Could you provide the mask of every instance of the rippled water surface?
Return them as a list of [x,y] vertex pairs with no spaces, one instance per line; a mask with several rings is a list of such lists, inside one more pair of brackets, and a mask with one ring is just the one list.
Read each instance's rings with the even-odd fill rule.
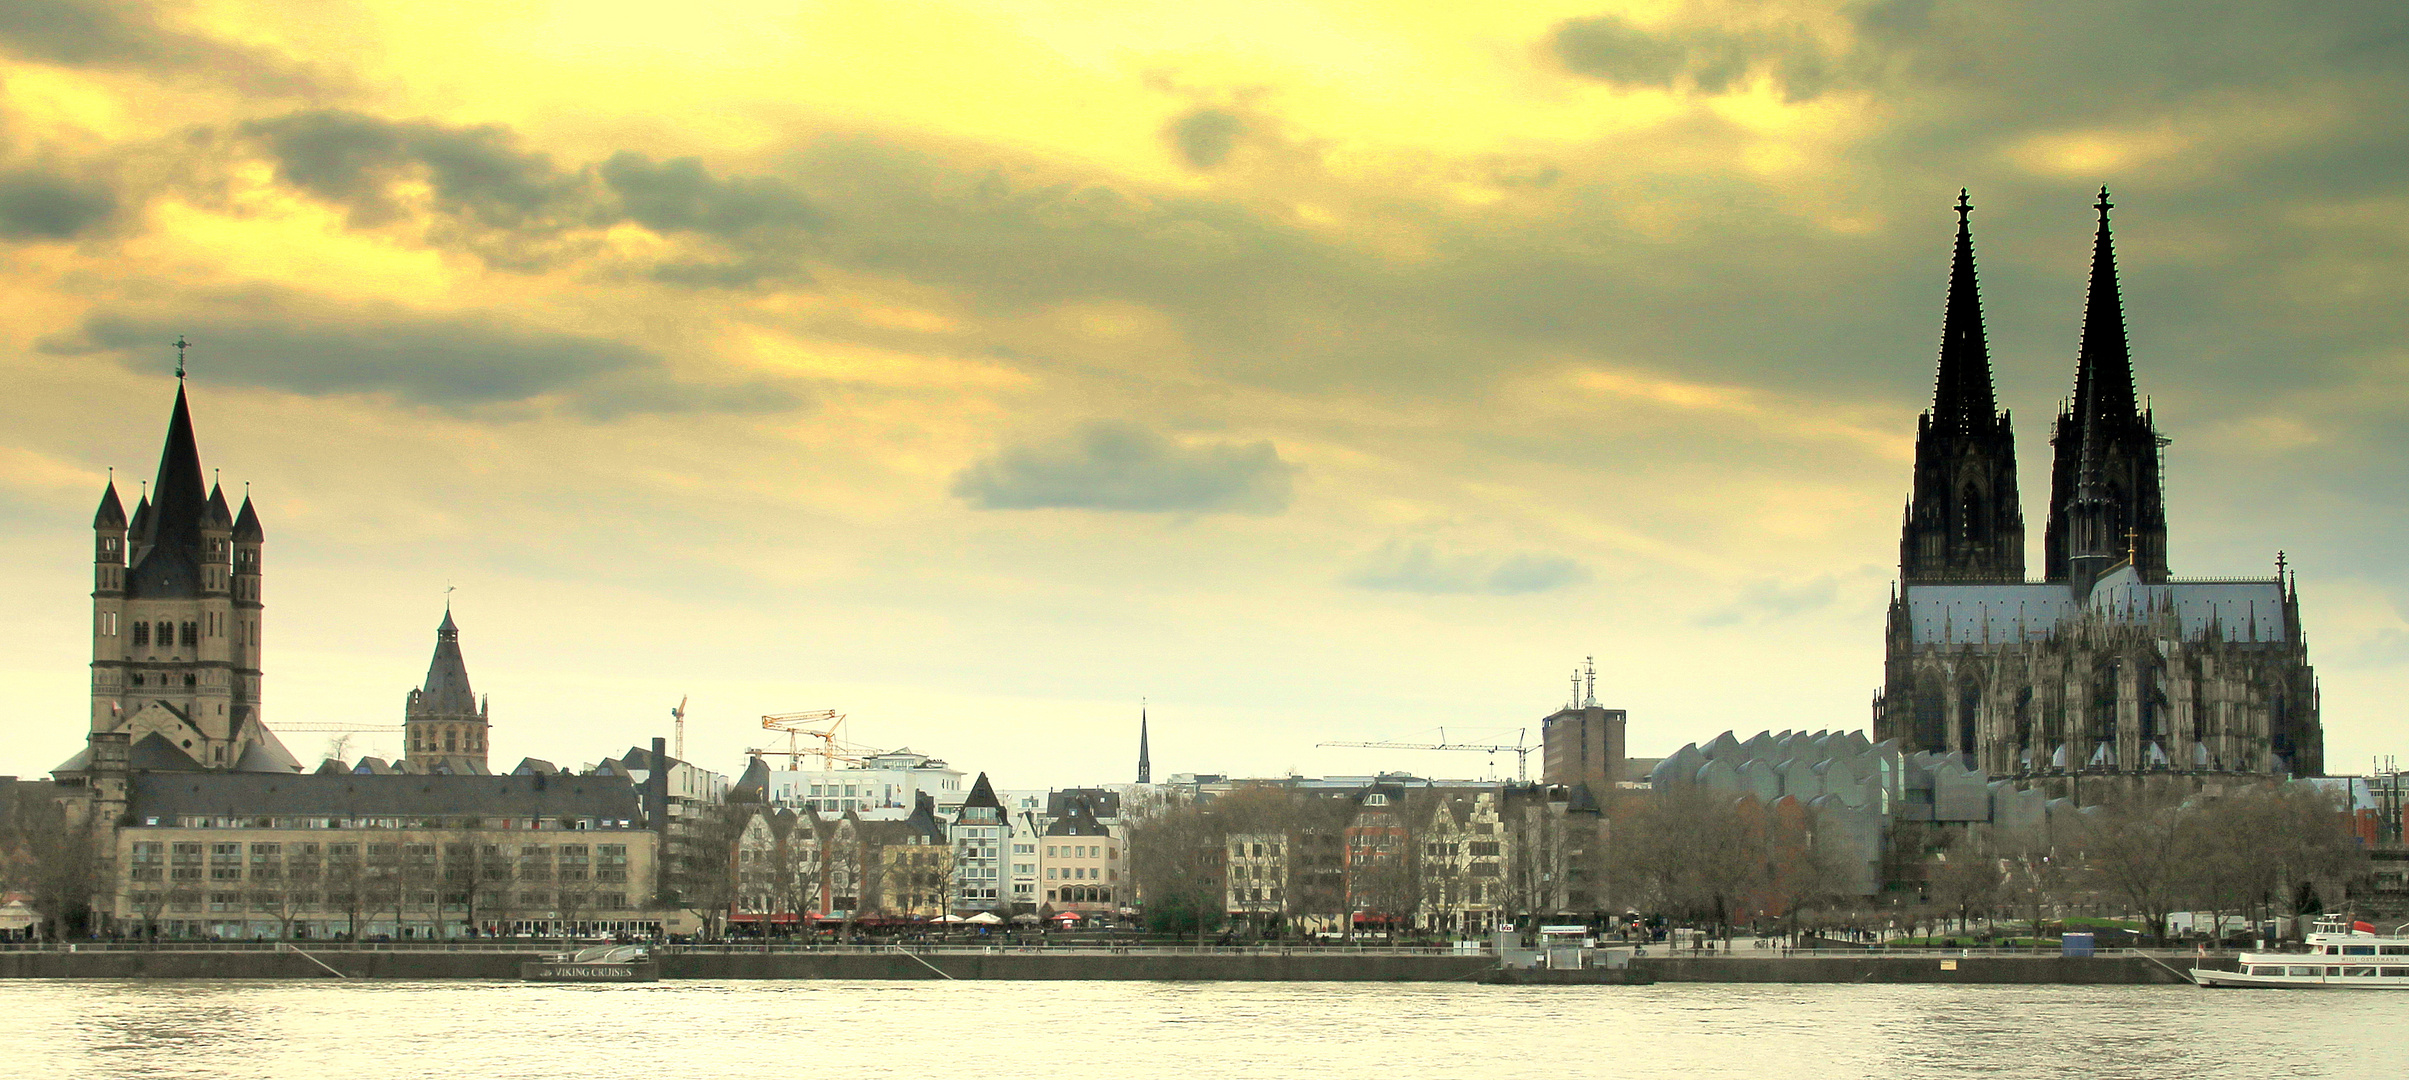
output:
[[325,1077],[329,1080],[448,1077],[853,1078],[1381,1077],[1848,1078],[2212,1078],[2409,1076],[2409,993],[2210,991],[2179,987],[1750,986],[1533,987],[1409,984],[1006,982],[700,982],[574,987],[487,983],[185,981],[144,983],[11,981],[0,986],[0,1046],[8,1075],[24,1077]]

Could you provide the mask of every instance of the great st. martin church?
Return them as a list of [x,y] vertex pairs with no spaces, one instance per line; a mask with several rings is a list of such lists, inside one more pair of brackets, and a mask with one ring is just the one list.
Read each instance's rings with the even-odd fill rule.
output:
[[1962,754],[1968,766],[1996,776],[2167,773],[2320,775],[2323,767],[2318,694],[2302,636],[2295,581],[2280,564],[2271,578],[2172,579],[2169,570],[2160,434],[2135,393],[2103,189],[2073,397],[2055,420],[2051,492],[2039,582],[2026,578],[2024,529],[2009,413],[1996,407],[1982,322],[1966,199],[1962,197],[1934,404],[1919,422],[1913,489],[1902,529],[1899,584],[1889,609],[1885,687],[1873,702],[1875,736],[1917,750]]

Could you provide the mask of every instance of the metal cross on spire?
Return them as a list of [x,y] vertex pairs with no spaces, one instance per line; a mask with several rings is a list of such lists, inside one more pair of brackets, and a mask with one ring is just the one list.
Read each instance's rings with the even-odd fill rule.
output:
[[1955,208],[1961,220],[1961,226],[1967,224],[1971,209],[1969,189],[1961,188],[1960,198]]
[[180,334],[178,339],[171,344],[177,349],[177,357],[175,375],[181,381],[186,377],[186,370],[185,353],[190,343]]
[[2107,214],[2114,204],[2109,201],[2109,190],[2104,184],[2100,189],[2098,200],[2095,204],[2095,208],[2099,211],[2101,222],[2105,223],[2107,219]]

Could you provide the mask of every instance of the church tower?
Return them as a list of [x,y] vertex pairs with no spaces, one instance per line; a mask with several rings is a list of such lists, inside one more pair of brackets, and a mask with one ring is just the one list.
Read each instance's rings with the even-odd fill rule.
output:
[[2024,576],[2024,535],[2010,415],[1996,408],[1970,233],[1971,203],[1962,190],[1957,209],[1959,220],[1940,351],[1934,405],[1919,421],[1913,488],[1905,513],[1900,548],[1901,577],[1908,583],[2017,583]]
[[2097,203],[2098,223],[2074,398],[2056,420],[2050,517],[2045,532],[2046,579],[2071,584],[2080,595],[2112,567],[2129,559],[2143,582],[2160,583],[2168,579],[2166,520],[2162,489],[2161,439],[2150,412],[2138,406],[2114,262],[2107,191],[2103,186]]
[[437,630],[437,644],[422,688],[410,690],[405,707],[405,762],[420,771],[467,775],[489,775],[487,758],[489,723],[488,704],[479,702],[472,691],[458,640],[458,630],[448,606]]
[[1142,705],[1141,714],[1141,727],[1138,751],[1136,783],[1143,785],[1151,783],[1151,764],[1146,711]]
[[[179,362],[179,383],[155,480],[129,520],[112,481],[104,491],[95,518],[91,733],[129,752],[132,767],[298,771],[298,766],[261,721],[261,547],[265,539],[256,510],[247,495],[238,515],[230,511],[222,488],[205,483]],[[86,753],[84,766],[71,761],[61,771],[79,774],[93,755]]]

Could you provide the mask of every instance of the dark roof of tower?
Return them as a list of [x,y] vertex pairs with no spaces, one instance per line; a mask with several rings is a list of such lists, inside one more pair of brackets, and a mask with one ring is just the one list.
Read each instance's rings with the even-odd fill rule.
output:
[[138,502],[129,520],[129,532],[138,540],[145,531],[149,519],[151,506],[146,490],[138,498]]
[[977,807],[992,808],[1000,812],[1002,807],[986,774],[982,771],[977,777],[971,790],[962,804],[964,808]]
[[247,493],[234,523],[233,538],[239,541],[258,542],[264,540],[264,531],[261,526],[251,499]]
[[1969,219],[1972,206],[1963,190],[1956,210],[1960,217],[1948,294],[1933,411],[1935,425],[1953,427],[1988,426],[1998,418],[1984,329]]
[[203,521],[204,526],[221,529],[231,529],[233,516],[228,504],[223,495],[222,486],[213,485],[209,494]]
[[478,711],[458,642],[458,631],[448,607],[437,633],[438,639],[421,695],[415,703],[417,713],[465,714]]
[[130,595],[154,598],[187,598],[199,595],[200,530],[210,509],[185,391],[179,386],[159,466],[147,508],[138,508],[135,518],[141,522],[137,541],[145,546],[144,554],[128,575],[127,591]]
[[179,384],[158,469],[151,491],[150,534],[145,541],[158,545],[180,542],[198,544],[198,529],[209,504],[186,394]]
[[2074,412],[2082,422],[2127,420],[2138,414],[2132,370],[2115,266],[2107,189],[2103,187],[2095,207],[2099,213],[2088,298],[2080,346]]
[[727,794],[727,799],[732,802],[762,802],[767,800],[770,771],[763,757],[754,754],[749,760],[743,772]]
[[1137,782],[1142,783],[1151,782],[1151,770],[1148,723],[1146,711],[1142,706],[1141,713],[1141,727],[1137,765]]
[[107,485],[96,512],[93,524],[95,529],[108,528],[124,528],[127,524],[127,518],[121,502],[112,480]]

